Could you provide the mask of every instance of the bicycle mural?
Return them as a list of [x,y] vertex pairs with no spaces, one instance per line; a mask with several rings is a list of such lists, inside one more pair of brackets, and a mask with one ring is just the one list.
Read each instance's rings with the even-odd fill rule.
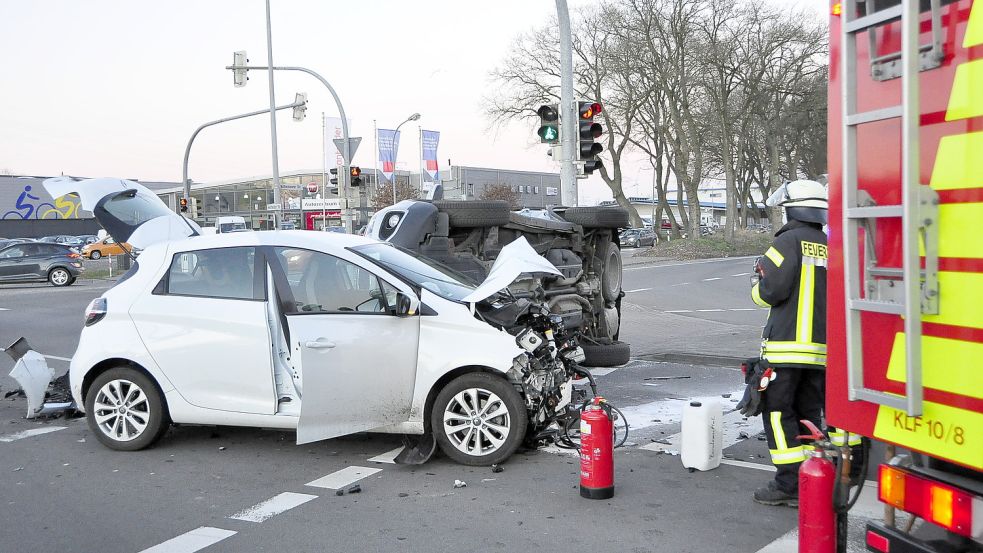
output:
[[12,210],[6,211],[0,219],[62,219],[79,218],[80,200],[77,194],[70,194],[54,199],[54,203],[42,202],[40,197],[31,194],[32,185],[25,185],[23,190],[18,197]]

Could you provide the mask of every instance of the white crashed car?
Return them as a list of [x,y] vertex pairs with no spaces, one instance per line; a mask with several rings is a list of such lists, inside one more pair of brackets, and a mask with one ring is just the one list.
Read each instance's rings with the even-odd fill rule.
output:
[[[298,444],[364,431],[397,433],[416,436],[403,461],[423,462],[438,445],[445,454],[463,464],[481,465],[503,462],[528,436],[549,427],[571,401],[571,382],[583,352],[544,306],[498,293],[521,273],[557,271],[522,240],[510,245],[482,286],[437,263],[389,244],[358,236],[304,231],[273,231],[200,236],[197,227],[165,207],[153,193],[131,181],[54,179],[45,184],[54,197],[72,190],[114,238],[144,249],[131,270],[88,307],[79,344],[70,364],[70,393],[98,440],[114,450],[137,450],[155,443],[173,423],[296,429]],[[41,386],[22,377],[25,388]],[[43,387],[30,395],[43,397]]]

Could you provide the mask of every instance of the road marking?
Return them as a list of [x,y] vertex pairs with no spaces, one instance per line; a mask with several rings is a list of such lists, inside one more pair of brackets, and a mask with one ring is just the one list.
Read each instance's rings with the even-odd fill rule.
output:
[[652,288],[641,288],[643,289],[628,290],[624,292],[627,293],[631,293],[644,291],[648,291],[654,289]]
[[721,277],[712,277],[714,278],[710,278],[702,279],[703,282],[707,282],[712,281],[721,280]]
[[350,466],[315,480],[306,484],[307,486],[333,489],[339,489],[381,471],[383,469],[355,466]]
[[[722,420],[723,426],[722,450],[743,440],[740,436],[742,431],[751,437],[763,431],[762,417],[745,418],[739,411],[735,410],[724,415]],[[671,452],[675,455],[679,453],[682,437],[680,432],[664,438],[667,443],[654,442],[640,447],[639,449],[660,452]],[[677,401],[676,410],[672,414],[679,419],[682,409],[683,402]],[[662,422],[667,422],[664,418]]]
[[8,311],[11,309],[7,308],[0,308],[0,311]]
[[229,517],[231,519],[253,522],[262,522],[276,515],[303,504],[319,497],[315,495],[288,492],[284,492],[258,504],[243,510]]
[[238,532],[211,527],[199,527],[199,528],[181,535],[142,551],[139,553],[193,553],[212,545],[236,534]]
[[35,436],[53,432],[65,429],[68,427],[58,426],[48,426],[50,427],[36,428],[27,430],[3,436],[0,436],[0,442],[11,442]]
[[731,308],[728,310],[733,311],[757,311],[761,308]]
[[671,285],[673,287],[685,285],[691,284],[687,282],[683,282],[685,283],[679,283]]
[[725,310],[723,309],[700,309],[695,311],[699,312],[722,312]]
[[721,464],[754,469],[773,472],[777,470],[773,465],[768,465],[732,459],[725,459],[720,460]]
[[617,370],[622,367],[609,367],[607,368],[590,368],[589,370],[593,376],[605,376]]
[[668,310],[663,312],[667,313],[690,313],[693,311],[689,310]]
[[622,269],[626,271],[672,267],[700,264],[734,261],[757,258],[759,256],[742,256],[744,257],[723,258],[695,261],[680,263],[657,265],[649,265],[638,267],[630,267]]
[[368,461],[373,462],[380,463],[395,464],[394,458],[403,451],[404,447],[400,446],[392,450],[368,459]]
[[741,273],[737,274],[731,275],[731,277],[738,277],[749,276],[752,274],[750,273]]

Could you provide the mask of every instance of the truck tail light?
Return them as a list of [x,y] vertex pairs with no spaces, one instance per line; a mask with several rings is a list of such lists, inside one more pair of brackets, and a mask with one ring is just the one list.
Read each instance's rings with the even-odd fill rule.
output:
[[[958,488],[911,473],[901,468],[887,465],[879,465],[879,500],[902,510],[913,514],[957,534],[967,537],[972,537],[983,533],[983,505],[983,498],[966,492]],[[974,521],[974,509],[978,513]]]
[[866,536],[866,545],[873,550],[883,553],[889,553],[890,549],[890,543],[887,537],[880,535],[868,529]]
[[100,321],[107,314],[107,299],[100,297],[92,300],[86,309],[84,322],[85,326],[90,326]]

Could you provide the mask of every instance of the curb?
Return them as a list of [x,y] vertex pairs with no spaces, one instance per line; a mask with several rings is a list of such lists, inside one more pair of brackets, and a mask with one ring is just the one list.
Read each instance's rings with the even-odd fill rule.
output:
[[701,353],[675,352],[662,352],[658,353],[648,353],[635,356],[635,358],[649,361],[690,364],[697,365],[708,365],[735,368],[739,368],[741,363],[745,361],[748,357],[739,357],[724,355],[720,355]]

